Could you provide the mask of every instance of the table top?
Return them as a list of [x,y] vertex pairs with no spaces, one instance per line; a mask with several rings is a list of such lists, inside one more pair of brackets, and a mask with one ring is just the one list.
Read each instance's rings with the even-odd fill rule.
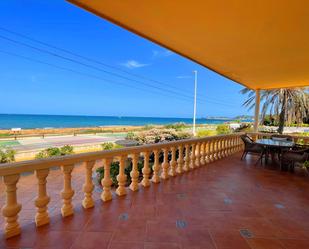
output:
[[291,141],[287,141],[283,140],[282,141],[270,139],[259,139],[255,142],[258,144],[265,145],[265,146],[282,147],[292,147],[296,144],[295,143]]

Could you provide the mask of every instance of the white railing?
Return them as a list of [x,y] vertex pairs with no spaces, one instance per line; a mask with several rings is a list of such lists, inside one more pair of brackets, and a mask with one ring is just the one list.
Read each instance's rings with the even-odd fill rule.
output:
[[[72,199],[74,192],[71,183],[72,172],[77,164],[84,163],[85,171],[85,179],[83,187],[84,197],[81,205],[85,208],[90,208],[94,206],[92,174],[96,161],[102,160],[104,168],[104,177],[101,182],[103,189],[101,196],[103,202],[112,200],[112,182],[110,174],[110,166],[113,161],[119,161],[119,173],[117,177],[118,187],[114,192],[119,196],[126,195],[128,190],[126,187],[125,162],[128,157],[132,159],[131,183],[129,187],[130,191],[136,191],[141,187],[148,187],[151,183],[156,183],[189,171],[242,150],[243,144],[240,138],[241,133],[215,136],[196,139],[190,139],[150,145],[139,146],[108,151],[104,151],[85,153],[53,158],[4,164],[0,166],[0,176],[2,176],[6,189],[6,201],[5,205],[2,209],[2,213],[5,219],[5,226],[4,230],[6,239],[20,234],[21,230],[18,220],[18,215],[22,208],[21,204],[18,203],[17,186],[21,173],[30,172],[34,172],[37,178],[38,190],[38,194],[35,203],[37,210],[34,220],[37,226],[41,226],[49,223],[48,205],[50,201],[47,191],[47,184],[46,179],[49,174],[50,167],[60,167],[63,173],[63,189],[60,196],[63,200],[61,211],[63,217],[69,216],[74,213],[74,208],[72,204]],[[141,156],[143,157],[142,181],[139,183],[138,161]],[[152,153],[154,154],[153,174],[150,179],[150,172],[149,158]],[[160,163],[159,158],[161,152],[163,152],[163,162]]]

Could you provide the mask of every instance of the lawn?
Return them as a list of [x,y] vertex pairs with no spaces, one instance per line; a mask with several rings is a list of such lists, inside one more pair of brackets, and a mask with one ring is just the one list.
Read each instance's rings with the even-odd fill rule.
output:
[[9,147],[21,144],[17,141],[15,140],[9,140],[7,141],[0,141],[0,148],[3,147]]

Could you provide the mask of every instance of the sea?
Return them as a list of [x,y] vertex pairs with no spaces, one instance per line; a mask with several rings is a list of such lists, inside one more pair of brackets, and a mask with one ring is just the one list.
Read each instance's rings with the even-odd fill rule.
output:
[[[123,117],[115,116],[83,116],[61,115],[44,115],[22,114],[0,114],[0,129],[4,129],[19,128],[23,129],[48,128],[67,128],[90,127],[112,126],[121,125],[137,126],[146,125],[159,125],[170,124],[179,122],[183,122],[187,124],[192,124],[192,118],[173,118],[151,117],[131,117],[121,116]],[[226,122],[233,120],[231,119],[199,118],[195,120],[197,124],[218,124]]]

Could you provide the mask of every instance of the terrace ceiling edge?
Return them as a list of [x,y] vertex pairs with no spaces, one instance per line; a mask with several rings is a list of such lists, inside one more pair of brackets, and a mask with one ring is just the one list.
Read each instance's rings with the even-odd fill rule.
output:
[[177,1],[155,0],[142,1],[134,0],[129,1],[117,0],[112,1],[106,0],[67,0],[72,3],[136,34],[190,59],[234,81],[254,90],[259,89],[264,90],[268,89],[302,87],[309,86],[309,71],[307,67],[309,63],[309,0],[290,1],[263,0],[257,1],[238,0],[232,1],[196,0],[192,2],[184,1]]

